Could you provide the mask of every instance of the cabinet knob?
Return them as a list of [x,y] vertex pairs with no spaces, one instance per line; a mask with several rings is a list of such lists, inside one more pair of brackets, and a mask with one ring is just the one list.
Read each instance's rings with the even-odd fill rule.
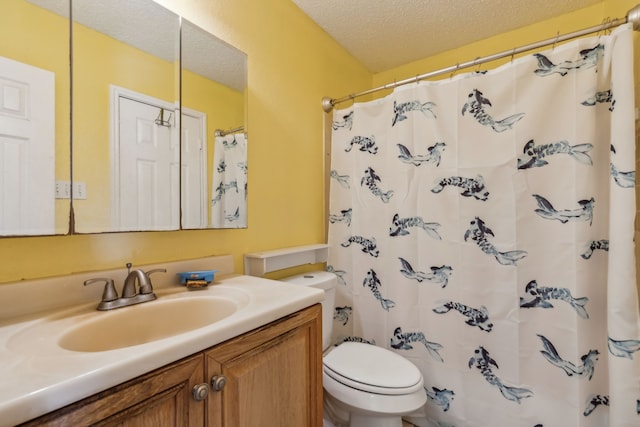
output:
[[202,384],[195,385],[192,390],[192,392],[193,396],[196,401],[201,401],[207,398],[209,391],[209,385],[205,383],[200,383]]
[[226,384],[226,378],[223,374],[218,376],[213,376],[211,379],[211,385],[214,391],[221,391],[224,387]]

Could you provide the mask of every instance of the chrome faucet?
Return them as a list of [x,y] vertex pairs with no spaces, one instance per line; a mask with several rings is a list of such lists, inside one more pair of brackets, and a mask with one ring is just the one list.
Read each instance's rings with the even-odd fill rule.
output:
[[[140,294],[145,294],[152,293],[152,288],[149,277],[147,275],[143,270],[137,269],[130,271],[131,264],[129,263],[127,264],[128,270],[128,274],[124,282],[122,292],[122,298],[130,298],[136,296],[136,280],[139,285]],[[143,287],[146,290],[143,293]]]
[[[105,286],[102,297],[97,309],[102,311],[115,309],[154,300],[157,298],[153,290],[150,277],[151,273],[162,272],[166,272],[166,269],[155,269],[145,272],[140,269],[131,270],[132,263],[127,263],[128,274],[124,282],[121,297],[118,296],[112,279],[102,278],[89,279],[84,282],[84,286],[97,282],[104,282]],[[138,284],[138,291],[136,291],[136,281]]]

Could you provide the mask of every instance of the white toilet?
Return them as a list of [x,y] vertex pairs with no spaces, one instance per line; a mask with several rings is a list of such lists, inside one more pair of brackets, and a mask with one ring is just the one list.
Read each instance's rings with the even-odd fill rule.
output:
[[402,416],[407,415],[421,408],[426,403],[426,394],[423,387],[423,378],[417,367],[405,358],[385,348],[358,342],[345,342],[335,347],[331,347],[336,278],[332,273],[320,271],[286,278],[282,281],[323,289],[326,296],[322,304],[323,352],[324,417],[336,426],[365,427],[402,427]]

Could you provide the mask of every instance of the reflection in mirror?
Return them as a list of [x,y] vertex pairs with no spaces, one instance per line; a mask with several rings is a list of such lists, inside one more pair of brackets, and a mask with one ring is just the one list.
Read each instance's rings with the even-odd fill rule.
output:
[[65,234],[69,231],[70,145],[69,117],[70,113],[69,90],[69,0],[3,0],[0,16],[0,142],[0,236]]
[[246,189],[247,175],[245,117],[247,59],[245,54],[183,18],[182,23],[182,112],[181,117],[182,133],[181,137],[182,157],[182,228],[246,228]]
[[213,163],[214,164],[212,189],[213,193],[211,204],[211,227],[216,228],[247,228],[247,138],[241,127],[230,131],[216,130],[215,135]]
[[74,199],[75,231],[82,233],[145,230],[174,230],[179,228],[179,121],[177,116],[179,95],[179,17],[151,0],[83,0],[72,2],[73,36],[73,180],[81,191]]

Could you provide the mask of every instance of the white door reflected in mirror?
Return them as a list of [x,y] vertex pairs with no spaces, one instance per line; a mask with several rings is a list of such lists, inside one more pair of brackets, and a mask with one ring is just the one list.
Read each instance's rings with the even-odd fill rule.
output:
[[182,228],[206,228],[208,220],[208,193],[207,180],[208,174],[206,137],[207,133],[207,114],[183,107],[181,118],[182,137],[181,141],[182,153],[182,190],[181,194],[182,214]]
[[55,104],[54,73],[0,56],[0,235],[38,235],[55,233]]
[[179,145],[175,112],[171,104],[129,91],[114,87],[117,106],[112,118],[114,128],[112,175],[115,179],[112,188],[112,208],[114,228],[120,231],[147,230],[174,230],[179,228]]

